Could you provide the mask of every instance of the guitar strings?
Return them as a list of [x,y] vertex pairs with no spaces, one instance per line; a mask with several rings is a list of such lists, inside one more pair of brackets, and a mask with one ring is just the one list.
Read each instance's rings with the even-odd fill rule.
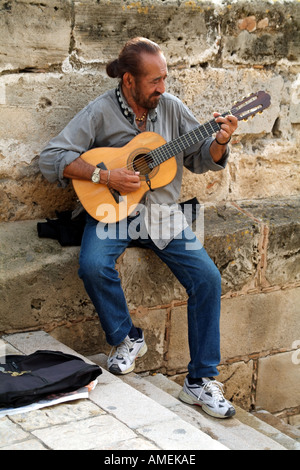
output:
[[[170,142],[168,142],[157,148],[152,150],[147,154],[143,155],[135,162],[134,160],[124,168],[135,170],[137,169],[142,173],[148,170],[152,171],[155,167],[177,154],[195,144],[201,141],[196,134],[200,134],[203,140],[221,128],[219,126],[214,120],[211,121],[206,123],[202,126],[200,126]],[[184,145],[180,148],[180,142],[184,139],[188,142],[188,146]],[[204,126],[208,126],[209,124],[212,129],[213,133],[208,133]],[[200,130],[203,126],[206,131],[207,136],[203,136],[201,130]],[[194,141],[192,135],[197,138]],[[215,128],[211,125],[214,124]]]
[[[204,141],[204,139],[212,135],[220,129],[220,125],[213,119],[181,136],[174,140],[166,143],[159,147],[152,150],[148,153],[143,155],[135,160],[118,169],[125,169],[133,171],[139,171],[143,175],[149,174],[154,168],[168,159],[195,144],[201,141],[197,138],[196,142],[189,143],[188,147],[184,146],[184,148],[174,149],[174,155],[173,153],[165,159],[166,148],[171,147],[176,147],[183,138],[187,139],[191,138],[191,134],[201,133],[200,134]],[[226,112],[220,115],[224,117],[229,114],[236,116],[240,113],[235,114],[234,112]],[[208,126],[209,124],[213,131],[212,133],[208,133],[204,126]],[[201,130],[202,127],[206,130],[207,136],[203,137]],[[143,163],[139,164],[139,160],[143,160]],[[217,128],[213,129],[213,124]],[[156,157],[155,153],[159,154]],[[150,166],[154,163],[153,167]],[[160,162],[160,158],[163,158]],[[115,160],[118,159],[114,159],[111,163]]]

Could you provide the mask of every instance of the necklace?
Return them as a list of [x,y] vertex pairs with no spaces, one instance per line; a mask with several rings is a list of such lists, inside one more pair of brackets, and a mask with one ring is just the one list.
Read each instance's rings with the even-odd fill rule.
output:
[[[132,112],[124,102],[122,98],[121,93],[120,85],[118,85],[118,86],[115,90],[116,96],[122,113],[131,124],[135,123],[134,122],[134,115]],[[146,111],[140,118],[136,118],[137,123],[139,128],[145,125],[147,115]],[[149,115],[152,123],[155,123],[157,120],[157,111],[155,110],[149,110]]]
[[115,89],[117,99],[120,106],[120,108],[123,114],[130,123],[133,124],[134,120],[133,114],[130,111],[123,101],[121,96],[120,85]]
[[144,112],[142,116],[140,118],[136,117],[136,121],[140,122],[144,122],[146,118],[147,114],[147,112]]

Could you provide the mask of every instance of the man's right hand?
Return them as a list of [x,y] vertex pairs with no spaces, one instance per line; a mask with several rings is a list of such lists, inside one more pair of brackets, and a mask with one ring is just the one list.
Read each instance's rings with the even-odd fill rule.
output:
[[110,171],[110,175],[108,170],[101,170],[101,177],[100,182],[106,184],[108,180],[108,185],[114,189],[122,193],[126,193],[135,191],[139,189],[141,184],[140,181],[139,172],[136,172],[125,169],[115,169]]

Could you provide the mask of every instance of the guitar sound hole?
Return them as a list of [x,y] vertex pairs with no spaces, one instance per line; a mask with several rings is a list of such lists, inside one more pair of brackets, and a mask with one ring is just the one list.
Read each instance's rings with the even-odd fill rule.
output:
[[140,172],[141,175],[147,175],[154,169],[150,166],[153,162],[153,161],[152,157],[150,155],[146,153],[147,154],[140,154],[135,157],[133,161],[133,166],[134,170]]

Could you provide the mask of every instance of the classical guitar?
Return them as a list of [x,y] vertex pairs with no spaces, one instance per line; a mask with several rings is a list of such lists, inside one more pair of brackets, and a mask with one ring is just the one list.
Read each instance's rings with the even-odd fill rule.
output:
[[[75,191],[83,206],[91,216],[97,220],[107,223],[117,222],[129,216],[136,208],[147,191],[162,187],[170,183],[175,177],[177,170],[176,155],[217,132],[220,130],[220,126],[213,118],[212,120],[194,129],[170,142],[166,142],[161,136],[153,132],[144,132],[136,136],[126,145],[120,148],[94,148],[81,155],[82,159],[89,163],[104,169],[111,170],[121,168],[125,168],[140,172],[141,185],[138,190],[126,194],[120,193],[106,185],[93,183],[85,180],[73,179],[73,184]],[[230,111],[225,112],[221,116],[234,115],[239,120],[245,120],[249,117],[261,112],[270,105],[270,95],[263,91],[259,91],[248,96],[235,104]]]

